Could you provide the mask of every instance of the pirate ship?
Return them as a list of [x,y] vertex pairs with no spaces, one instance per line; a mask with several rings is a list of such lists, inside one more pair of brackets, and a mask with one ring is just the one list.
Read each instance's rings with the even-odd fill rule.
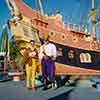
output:
[[96,24],[98,23],[96,19],[96,14],[99,13],[100,13],[100,10],[95,10],[94,5],[94,0],[92,0],[92,10],[90,16],[89,16],[92,23],[93,28],[91,29],[93,30],[92,35],[89,35],[85,28],[84,29],[84,25],[80,25],[68,23],[66,24],[62,21],[62,17],[59,13],[59,12],[54,16],[49,16],[46,14],[44,14],[43,8],[40,0],[38,0],[38,2],[40,6],[41,12],[39,12],[35,10],[32,9],[21,0],[6,0],[12,16],[12,19],[9,20],[8,25],[10,30],[12,34],[13,39],[19,50],[25,46],[27,42],[27,41],[35,39],[34,40],[38,43],[42,42],[39,40],[42,39],[43,33],[47,33],[49,34],[51,38],[51,42],[52,42],[56,45],[57,49],[56,71],[57,73],[62,74],[76,74],[95,75],[99,75],[100,73],[100,43],[97,43],[96,40]]

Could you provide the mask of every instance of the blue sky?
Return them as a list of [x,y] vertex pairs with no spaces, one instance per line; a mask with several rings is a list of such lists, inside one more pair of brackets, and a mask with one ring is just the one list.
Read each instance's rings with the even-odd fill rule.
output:
[[[63,15],[63,19],[65,22],[76,23],[81,24],[79,23],[87,24],[89,26],[89,30],[91,33],[91,27],[90,23],[87,18],[87,13],[90,13],[91,9],[91,1],[93,0],[41,0],[44,8],[45,13],[51,14],[55,14],[55,13],[57,9],[60,10],[61,14]],[[4,23],[5,24],[7,21],[7,20],[11,18],[9,10],[5,2],[5,0],[0,0],[0,32],[1,34],[1,29]],[[37,10],[38,8],[35,3],[36,0],[22,0],[26,3],[32,8]],[[100,8],[100,0],[95,0],[95,4],[96,8]],[[100,34],[99,36],[100,30],[100,25],[98,25],[97,28],[97,36],[100,41]],[[100,18],[99,14],[97,17],[98,18]]]

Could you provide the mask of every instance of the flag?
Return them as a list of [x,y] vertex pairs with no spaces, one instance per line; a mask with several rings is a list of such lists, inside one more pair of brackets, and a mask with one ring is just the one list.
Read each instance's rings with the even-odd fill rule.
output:
[[7,26],[5,25],[2,30],[2,32],[0,40],[0,52],[4,52],[7,53],[8,51],[8,35]]

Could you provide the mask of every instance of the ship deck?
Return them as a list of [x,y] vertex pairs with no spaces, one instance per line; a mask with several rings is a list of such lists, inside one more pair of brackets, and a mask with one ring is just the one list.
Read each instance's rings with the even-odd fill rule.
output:
[[90,87],[85,87],[69,86],[63,86],[55,90],[54,89],[50,89],[46,91],[43,91],[42,88],[38,88],[34,93],[32,90],[27,91],[25,87],[25,82],[23,81],[19,83],[20,82],[7,81],[9,82],[4,82],[0,83],[0,95],[1,99],[0,100],[100,100],[100,91],[98,91],[94,88]]

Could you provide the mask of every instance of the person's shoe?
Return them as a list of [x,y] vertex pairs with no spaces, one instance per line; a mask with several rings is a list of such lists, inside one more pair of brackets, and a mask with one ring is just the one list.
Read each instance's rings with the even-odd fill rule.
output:
[[27,90],[31,90],[33,88],[27,87]]
[[47,90],[48,89],[46,85],[45,87],[44,85],[43,90]]
[[54,83],[52,83],[52,88],[55,89],[58,87],[56,82]]
[[48,87],[48,89],[52,88],[52,84],[49,84]]

